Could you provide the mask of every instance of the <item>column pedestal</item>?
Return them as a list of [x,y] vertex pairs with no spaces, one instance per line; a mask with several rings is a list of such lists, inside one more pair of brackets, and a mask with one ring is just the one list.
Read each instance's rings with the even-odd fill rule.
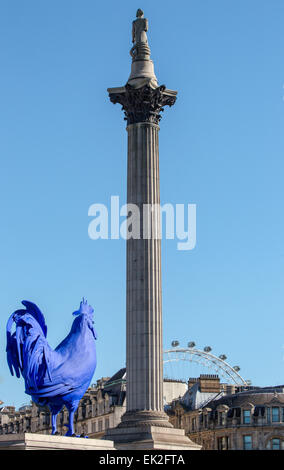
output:
[[120,427],[120,424],[117,428],[109,429],[105,437],[106,439],[114,441],[114,445],[117,450],[151,450],[155,449],[168,450],[200,450],[201,446],[194,443],[186,436],[184,430],[180,429],[159,426],[143,425],[137,423],[137,426],[129,427]]

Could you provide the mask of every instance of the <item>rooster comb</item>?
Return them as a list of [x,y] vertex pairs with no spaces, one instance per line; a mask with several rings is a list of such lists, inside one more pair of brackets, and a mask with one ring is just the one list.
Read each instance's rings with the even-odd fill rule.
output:
[[73,311],[73,315],[87,314],[91,314],[95,311],[94,310],[90,304],[89,306],[87,299],[85,300],[84,296],[82,300],[80,303],[80,305],[79,310],[78,310],[74,312]]

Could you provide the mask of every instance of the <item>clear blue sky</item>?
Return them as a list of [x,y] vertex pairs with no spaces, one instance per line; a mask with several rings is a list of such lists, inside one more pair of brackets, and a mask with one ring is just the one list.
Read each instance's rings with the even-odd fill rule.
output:
[[0,292],[1,329],[0,398],[7,404],[22,405],[30,400],[24,393],[23,380],[10,377],[5,356],[5,327],[8,316],[26,299],[36,302],[45,314],[50,345],[56,347],[69,331],[73,319],[71,315],[84,295],[94,307],[96,315],[98,365],[94,380],[112,374],[125,365],[125,240],[92,240],[88,238],[88,207],[94,203],[109,204],[111,195],[120,195],[121,203],[125,203],[127,134],[120,106],[109,103],[106,88],[126,84],[130,71],[131,23],[139,6],[149,21],[149,41],[159,83],[178,90],[178,100],[174,107],[165,111],[161,124],[160,148],[161,198],[163,203],[195,203],[197,207],[197,245],[193,251],[177,251],[176,240],[162,241],[164,346],[168,347],[172,339],[178,339],[183,346],[192,339],[201,347],[210,344],[217,355],[225,352],[231,365],[240,364],[242,375],[257,385],[284,384],[283,294],[284,290],[284,223],[283,219],[284,127],[284,5],[283,0],[224,0],[134,1],[52,0],[0,0],[0,111],[1,199]]

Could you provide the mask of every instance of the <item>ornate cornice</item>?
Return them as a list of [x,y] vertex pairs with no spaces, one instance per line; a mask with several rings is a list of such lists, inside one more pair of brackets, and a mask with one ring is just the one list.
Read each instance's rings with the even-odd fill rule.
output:
[[138,88],[128,84],[124,87],[108,89],[110,100],[114,104],[118,103],[122,105],[122,109],[125,115],[125,119],[128,125],[131,124],[143,122],[158,124],[161,118],[160,114],[164,109],[165,106],[171,106],[175,104],[177,92],[176,91],[168,90],[164,85],[154,88],[148,83]]

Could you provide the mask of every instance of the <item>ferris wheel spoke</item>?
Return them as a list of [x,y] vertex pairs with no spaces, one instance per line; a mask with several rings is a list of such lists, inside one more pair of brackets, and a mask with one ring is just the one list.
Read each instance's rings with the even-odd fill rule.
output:
[[[193,375],[191,371],[193,367],[193,363],[199,366],[199,369],[208,369],[213,371],[225,380],[229,380],[233,384],[247,386],[248,384],[241,376],[239,373],[240,368],[237,366],[231,367],[226,361],[227,357],[223,354],[218,357],[213,354],[211,347],[207,346],[204,350],[200,350],[194,347],[182,348],[178,347],[179,343],[176,341],[172,343],[178,344],[174,348],[164,351],[164,376],[170,379],[179,380],[181,379],[186,380]],[[195,344],[193,342],[188,344],[190,345]],[[178,370],[183,368],[185,370]]]

